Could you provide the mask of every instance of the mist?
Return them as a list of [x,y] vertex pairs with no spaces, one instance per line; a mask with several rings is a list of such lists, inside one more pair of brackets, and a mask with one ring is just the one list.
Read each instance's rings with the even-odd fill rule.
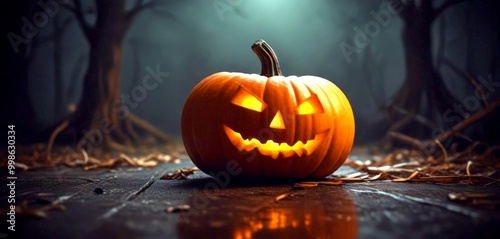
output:
[[[280,61],[281,68],[284,75],[314,75],[330,80],[341,88],[350,100],[355,114],[357,131],[356,142],[364,142],[381,136],[388,126],[385,120],[383,109],[402,85],[405,75],[404,52],[401,38],[402,22],[400,17],[392,13],[391,1],[306,1],[278,0],[202,1],[188,0],[184,1],[162,1],[156,6],[143,11],[132,23],[124,41],[123,63],[120,78],[122,97],[128,110],[145,119],[170,134],[180,136],[180,117],[184,101],[193,87],[210,74],[223,71],[251,73],[260,73],[260,63],[249,47],[256,39],[264,39],[272,45]],[[499,20],[495,13],[499,9],[488,1],[460,3],[442,14],[433,26],[432,39],[434,56],[441,50],[448,59],[475,76],[499,78],[497,72],[491,72],[493,59],[498,59],[498,28],[493,25]],[[54,45],[52,41],[41,42],[29,66],[29,82],[28,93],[34,104],[40,129],[53,125],[68,116],[70,110],[58,111],[54,105],[61,104],[70,109],[81,100],[81,90],[88,57],[89,47],[77,22],[71,19],[62,33],[62,46],[60,50],[63,98],[57,97],[54,79]],[[453,71],[446,67],[438,66],[446,85],[460,99],[475,91]],[[37,37],[42,39],[54,33],[53,20],[63,21],[74,17],[68,10],[61,8],[45,27],[41,27]],[[144,89],[143,80],[152,69],[168,72],[168,76],[151,89]],[[86,20],[91,23],[96,20],[92,13],[93,3],[85,2],[82,7],[87,10]]]

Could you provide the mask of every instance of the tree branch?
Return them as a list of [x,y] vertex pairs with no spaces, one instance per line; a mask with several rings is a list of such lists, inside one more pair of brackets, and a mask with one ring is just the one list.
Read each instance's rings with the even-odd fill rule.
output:
[[66,9],[67,9],[75,15],[82,30],[87,39],[91,40],[90,39],[92,35],[92,28],[88,22],[85,19],[82,8],[81,1],[79,0],[74,0],[74,7],[69,4],[64,5]]
[[473,114],[469,117],[458,123],[450,129],[449,130],[444,132],[435,138],[442,143],[450,137],[460,132],[467,127],[488,115],[496,110],[496,108],[500,106],[500,100],[498,100],[493,103],[489,104],[488,106],[481,110]]
[[452,6],[463,2],[464,2],[469,0],[447,0],[440,6],[434,10],[433,9],[432,17],[432,21],[434,20],[440,15],[447,9]]
[[[388,132],[387,136],[401,141],[419,150],[425,154],[429,155],[431,151],[429,150],[437,146],[442,147],[441,142],[444,142],[451,137],[460,133],[464,129],[468,127],[474,123],[485,117],[496,110],[500,107],[500,100],[498,100],[491,104],[490,104],[485,108],[473,114],[469,117],[458,123],[450,129],[444,132],[439,135],[433,140],[431,139],[423,141],[413,138],[404,134],[392,131]],[[490,150],[498,150],[497,148]],[[492,152],[488,152],[489,155]]]
[[428,149],[426,148],[426,144],[423,142],[415,138],[409,136],[402,133],[394,132],[389,132],[388,135],[391,138],[393,138],[403,142],[409,145],[423,153],[424,153],[425,156],[428,156],[430,154]]
[[140,127],[159,139],[165,142],[173,142],[176,140],[170,136],[166,134],[161,130],[155,127],[155,126],[148,122],[131,113],[132,114],[129,114],[128,118],[131,122]]

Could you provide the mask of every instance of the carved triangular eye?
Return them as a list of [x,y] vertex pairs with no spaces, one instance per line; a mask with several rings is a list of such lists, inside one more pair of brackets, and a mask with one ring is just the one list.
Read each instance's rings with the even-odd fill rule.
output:
[[312,95],[297,106],[296,110],[298,115],[318,114],[320,114],[324,112],[324,110],[321,103],[318,98],[316,94]]
[[268,106],[263,102],[256,96],[252,93],[246,89],[244,87],[240,86],[237,92],[231,101],[234,104],[244,108],[259,112],[261,112]]

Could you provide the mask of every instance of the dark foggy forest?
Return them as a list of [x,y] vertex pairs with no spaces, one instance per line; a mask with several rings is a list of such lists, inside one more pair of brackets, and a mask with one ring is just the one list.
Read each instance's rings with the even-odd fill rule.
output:
[[4,186],[0,213],[4,226],[1,238],[250,238],[500,238],[500,2],[496,0],[4,0],[0,2],[0,25],[3,41],[1,78],[4,83],[0,124],[4,129],[0,158]]
[[[221,71],[259,73],[260,64],[249,48],[256,39],[264,39],[272,45],[279,58],[284,75],[315,75],[332,81],[342,89],[351,102],[356,121],[355,143],[387,142],[415,146],[415,139],[448,143],[452,140],[465,143],[478,140],[493,146],[498,143],[499,91],[500,87],[499,4],[492,0],[391,1],[387,0],[365,1],[338,0],[304,1],[275,0],[207,1],[186,0],[180,1],[76,1],[12,1],[2,4],[3,14],[4,39],[7,45],[2,52],[7,59],[4,78],[7,83],[7,111],[3,118],[10,124],[15,123],[18,131],[18,141],[25,143],[48,142],[50,137],[57,135],[56,143],[76,142],[92,129],[112,123],[116,130],[105,139],[105,145],[115,149],[141,142],[143,134],[148,134],[161,141],[180,136],[180,116],[184,102],[191,89],[206,76]],[[102,123],[104,117],[111,121]]]

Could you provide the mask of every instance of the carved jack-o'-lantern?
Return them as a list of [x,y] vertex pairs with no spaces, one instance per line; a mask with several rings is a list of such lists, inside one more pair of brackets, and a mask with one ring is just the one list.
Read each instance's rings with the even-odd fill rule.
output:
[[282,76],[277,58],[274,52],[266,42],[260,40],[253,44],[252,48],[262,62],[262,75],[240,73],[220,72],[207,77],[196,86],[187,98],[182,114],[182,136],[188,154],[198,168],[207,173],[229,170],[240,176],[254,176],[288,178],[319,178],[327,176],[340,167],[351,150],[354,137],[354,119],[351,107],[347,99],[340,89],[328,80],[314,76]]

